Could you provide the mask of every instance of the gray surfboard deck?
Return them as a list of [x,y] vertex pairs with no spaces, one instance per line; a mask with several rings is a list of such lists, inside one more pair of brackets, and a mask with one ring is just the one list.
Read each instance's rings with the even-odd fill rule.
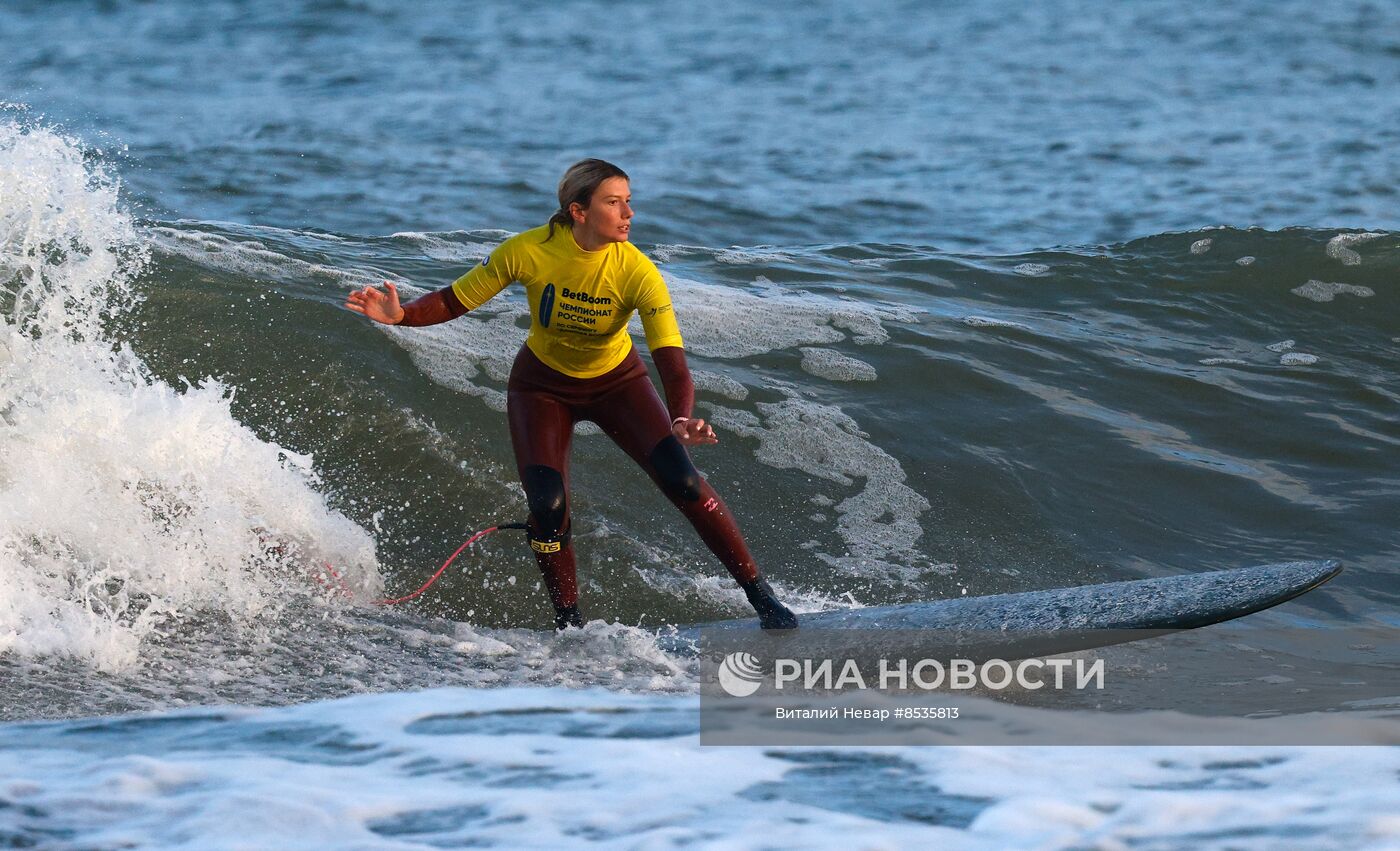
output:
[[[969,597],[887,606],[799,614],[800,630],[935,631],[928,642],[944,648],[972,645],[995,655],[1019,651],[1035,655],[1073,651],[1219,623],[1270,608],[1324,584],[1341,572],[1340,562],[1331,560],[1278,563],[1219,571],[1028,592]],[[703,630],[710,636],[760,631],[756,617],[683,626],[666,643],[677,650],[693,649]]]

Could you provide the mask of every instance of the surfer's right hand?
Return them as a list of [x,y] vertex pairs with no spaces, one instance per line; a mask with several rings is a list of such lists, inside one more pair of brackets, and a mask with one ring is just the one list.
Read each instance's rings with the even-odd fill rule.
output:
[[404,316],[395,284],[385,280],[386,293],[370,285],[350,293],[345,304],[346,308],[363,315],[372,320],[386,324],[397,324],[403,320]]

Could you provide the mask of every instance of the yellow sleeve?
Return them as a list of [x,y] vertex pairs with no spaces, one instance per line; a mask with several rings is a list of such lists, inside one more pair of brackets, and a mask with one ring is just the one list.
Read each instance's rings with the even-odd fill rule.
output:
[[652,261],[642,255],[640,261],[638,294],[635,304],[642,321],[648,346],[651,351],[668,346],[683,347],[683,342],[669,293],[663,277]]
[[518,278],[516,271],[517,252],[514,237],[502,243],[478,264],[456,280],[452,286],[454,293],[465,308],[469,311],[481,306]]

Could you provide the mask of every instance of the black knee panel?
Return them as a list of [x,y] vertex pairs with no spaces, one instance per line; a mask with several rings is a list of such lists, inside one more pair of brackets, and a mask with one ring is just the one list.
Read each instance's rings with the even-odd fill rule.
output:
[[[567,499],[562,476],[558,470],[544,465],[531,465],[523,470],[523,481],[531,518],[529,531],[532,547],[541,552],[558,551],[567,540],[568,514]],[[535,546],[537,542],[541,544],[558,544],[547,548]]]
[[649,460],[661,480],[663,488],[668,495],[677,495],[689,502],[699,501],[701,494],[702,478],[690,459],[684,447],[675,436],[671,435],[663,439],[650,453]]

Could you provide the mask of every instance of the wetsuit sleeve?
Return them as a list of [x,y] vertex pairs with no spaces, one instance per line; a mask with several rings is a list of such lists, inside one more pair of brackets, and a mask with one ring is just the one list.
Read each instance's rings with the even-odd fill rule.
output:
[[635,304],[642,321],[648,346],[653,353],[664,347],[674,347],[683,348],[683,342],[677,322],[669,293],[664,280],[656,266],[647,258],[639,255],[638,286]]
[[451,285],[419,298],[402,306],[405,315],[397,325],[409,327],[418,327],[446,322],[465,314],[467,310],[459,301]]
[[451,289],[463,308],[469,311],[481,306],[518,278],[518,260],[515,239],[513,238],[501,244],[488,256],[452,284]]
[[673,422],[679,417],[689,418],[693,412],[694,400],[694,387],[683,349],[674,345],[652,350],[653,360],[660,376],[665,393],[669,415]]

